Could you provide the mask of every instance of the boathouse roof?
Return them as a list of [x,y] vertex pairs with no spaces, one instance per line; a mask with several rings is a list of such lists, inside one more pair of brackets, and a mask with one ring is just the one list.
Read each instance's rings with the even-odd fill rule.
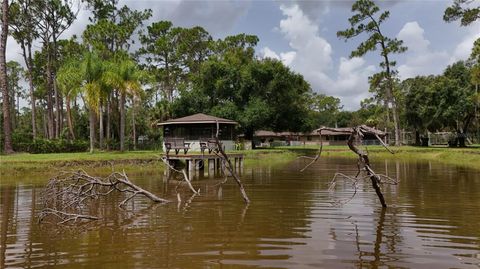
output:
[[204,114],[202,113],[197,113],[197,114],[175,119],[171,119],[164,122],[158,123],[157,126],[161,126],[175,124],[215,124],[218,120],[218,123],[225,124],[232,124],[234,125],[239,124],[235,121],[231,120],[213,116]]

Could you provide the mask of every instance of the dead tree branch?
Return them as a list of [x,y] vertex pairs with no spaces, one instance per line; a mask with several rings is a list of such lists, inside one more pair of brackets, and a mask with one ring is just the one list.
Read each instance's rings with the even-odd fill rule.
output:
[[321,129],[317,132],[319,132],[320,140],[320,146],[318,150],[316,155],[313,157],[305,156],[301,156],[298,158],[304,158],[311,159],[313,160],[309,163],[302,169],[299,171],[301,172],[305,171],[308,167],[314,163],[319,159],[323,149],[322,131],[322,129]]
[[167,167],[167,169],[169,169],[175,172],[179,173],[183,175],[183,179],[187,184],[192,192],[195,194],[199,194],[199,191],[196,191],[193,187],[186,171],[185,170],[185,169],[180,170],[176,169],[171,165],[169,161],[168,156],[161,156],[160,158],[162,161]]
[[216,133],[215,138],[216,148],[214,151],[215,154],[220,157],[222,164],[221,166],[222,170],[226,177],[225,181],[227,180],[228,176],[223,169],[227,169],[229,173],[235,180],[238,186],[243,197],[245,203],[250,203],[250,201],[247,195],[243,185],[239,177],[235,171],[231,162],[224,150],[222,145],[219,139],[219,123],[220,122],[216,121]]
[[[381,191],[380,184],[398,184],[397,180],[386,175],[376,174],[370,165],[368,154],[368,152],[361,149],[359,147],[362,143],[363,137],[367,134],[374,135],[379,141],[390,153],[394,154],[383,141],[379,136],[381,132],[380,131],[365,125],[355,127],[351,128],[349,138],[347,144],[351,151],[358,155],[358,161],[357,163],[358,171],[355,177],[348,176],[340,173],[336,173],[330,184],[330,190],[334,188],[338,177],[341,176],[351,181],[354,188],[353,196],[347,200],[348,203],[355,195],[357,191],[357,184],[359,180],[370,178],[372,186],[374,189],[383,207],[387,207],[384,197]],[[320,147],[317,154],[309,164],[300,171],[303,171],[316,161],[318,160],[322,151],[323,145],[322,137],[321,136],[322,130],[326,130],[334,132],[345,132],[345,129],[323,127],[318,130],[320,137]],[[367,176],[359,177],[362,172],[366,172]]]
[[99,217],[87,214],[93,202],[97,201],[101,197],[105,197],[114,192],[125,193],[127,197],[118,206],[123,208],[130,200],[138,196],[142,196],[156,203],[166,203],[170,201],[161,198],[131,182],[125,173],[114,172],[105,178],[94,177],[89,175],[83,170],[78,171],[64,172],[55,177],[51,178],[44,191],[42,196],[43,208],[39,214],[39,222],[49,219],[53,219],[55,223],[71,225],[81,222],[87,221],[98,220]]

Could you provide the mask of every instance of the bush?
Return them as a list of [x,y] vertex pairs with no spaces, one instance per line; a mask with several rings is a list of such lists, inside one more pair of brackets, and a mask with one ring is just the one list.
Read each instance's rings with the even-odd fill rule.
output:
[[52,140],[40,139],[36,139],[32,142],[22,142],[14,143],[14,147],[15,151],[23,152],[36,153],[55,153],[78,152],[84,152],[89,149],[89,145],[88,141],[77,140],[73,141],[63,140]]

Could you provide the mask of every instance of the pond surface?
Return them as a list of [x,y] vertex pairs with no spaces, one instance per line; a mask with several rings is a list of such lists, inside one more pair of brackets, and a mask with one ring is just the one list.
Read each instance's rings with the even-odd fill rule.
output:
[[243,268],[247,267],[278,268],[353,268],[359,267],[378,268],[480,268],[480,175],[479,171],[433,163],[388,161],[372,162],[372,166],[377,172],[400,178],[400,183],[395,186],[384,186],[383,190],[389,207],[383,211],[368,181],[360,185],[354,199],[341,206],[333,206],[331,202],[349,198],[352,194],[351,184],[339,183],[333,193],[328,192],[329,183],[336,171],[355,175],[355,159],[324,158],[302,173],[297,172],[309,161],[296,160],[280,167],[245,168],[241,176],[252,202],[249,206],[245,205],[235,184],[231,180],[221,188],[213,185],[219,182],[207,177],[193,182],[203,195],[195,197],[191,203],[184,203],[189,197],[188,189],[181,188],[182,203],[177,204],[174,183],[166,184],[162,176],[143,171],[130,175],[132,181],[150,191],[175,201],[169,204],[150,207],[150,202],[135,198],[127,207],[135,211],[123,211],[117,208],[121,196],[106,200],[96,212],[104,218],[86,231],[75,229],[59,229],[51,225],[37,223],[36,215],[40,205],[41,185],[30,183],[35,175],[24,175],[14,184],[0,184],[0,268]]

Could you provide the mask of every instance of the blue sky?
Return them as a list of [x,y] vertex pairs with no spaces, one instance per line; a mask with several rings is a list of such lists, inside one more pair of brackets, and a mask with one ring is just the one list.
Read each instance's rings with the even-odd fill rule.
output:
[[[369,96],[368,89],[368,77],[379,70],[378,64],[380,60],[377,52],[372,52],[361,58],[349,59],[349,53],[365,38],[361,36],[347,42],[336,38],[336,32],[347,28],[352,0],[298,1],[235,1],[231,0],[217,1],[162,1],[144,0],[142,1],[120,1],[132,8],[137,9],[152,8],[153,16],[149,21],[170,20],[177,26],[189,27],[199,25],[203,27],[216,38],[241,33],[255,34],[261,39],[257,47],[258,57],[271,57],[280,59],[293,70],[303,75],[315,91],[339,97],[346,110],[358,109],[361,100]],[[395,56],[399,73],[402,79],[418,75],[439,74],[451,63],[468,58],[474,40],[480,37],[480,22],[466,27],[460,27],[459,23],[445,23],[442,19],[444,9],[454,0],[407,1],[392,0],[390,1],[377,1],[382,9],[388,9],[391,13],[390,18],[384,25],[384,33],[390,37],[400,37],[409,48],[407,53]],[[73,26],[62,37],[67,38],[73,34],[80,35],[88,21],[88,11],[82,10]],[[6,57],[21,62],[18,46],[10,39]],[[480,1],[476,0],[472,5],[478,5]]]

